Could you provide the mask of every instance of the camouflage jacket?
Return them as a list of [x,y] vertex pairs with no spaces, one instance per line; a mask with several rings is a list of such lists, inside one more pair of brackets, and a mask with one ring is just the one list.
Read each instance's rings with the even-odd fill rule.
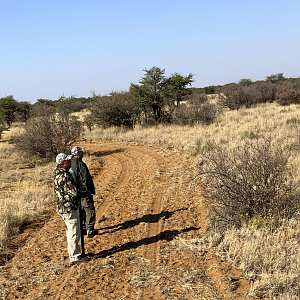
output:
[[80,201],[78,190],[76,182],[71,174],[68,169],[57,166],[53,171],[54,177],[54,189],[55,197],[57,205],[57,212],[61,214],[65,213],[69,213],[74,211],[78,209]]

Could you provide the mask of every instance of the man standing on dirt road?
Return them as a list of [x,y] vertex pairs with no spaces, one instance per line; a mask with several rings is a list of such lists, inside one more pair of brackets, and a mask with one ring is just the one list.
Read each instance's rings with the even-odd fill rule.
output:
[[88,238],[94,237],[98,232],[94,229],[95,223],[95,208],[94,204],[93,195],[95,195],[95,188],[92,177],[90,173],[86,164],[82,160],[84,153],[83,154],[84,149],[77,146],[74,146],[71,151],[73,158],[71,162],[71,168],[75,178],[80,184],[81,189],[80,194],[81,192],[81,199],[82,217],[83,229],[85,234],[85,230]]
[[80,227],[79,212],[80,198],[79,192],[77,184],[72,175],[69,171],[71,166],[71,160],[72,156],[61,153],[57,155],[56,160],[57,165],[53,172],[54,176],[54,190],[57,206],[57,211],[61,216],[66,224],[67,246],[70,262],[71,266],[72,265],[80,263],[87,261],[89,259],[81,257],[80,247],[78,243],[80,239],[81,234]]

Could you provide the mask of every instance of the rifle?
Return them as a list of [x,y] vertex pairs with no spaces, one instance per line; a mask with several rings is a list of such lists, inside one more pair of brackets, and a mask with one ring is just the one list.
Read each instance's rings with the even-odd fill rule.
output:
[[81,238],[81,257],[85,257],[84,239],[83,226],[83,220],[82,222],[83,215],[81,203],[80,202],[79,208],[80,222]]

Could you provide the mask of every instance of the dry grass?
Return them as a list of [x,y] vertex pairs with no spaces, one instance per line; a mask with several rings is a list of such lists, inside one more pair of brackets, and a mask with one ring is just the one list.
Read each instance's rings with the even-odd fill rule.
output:
[[245,226],[238,230],[234,229],[227,231],[223,240],[217,248],[218,254],[234,265],[242,269],[247,278],[253,281],[252,293],[256,295],[267,294],[267,296],[276,299],[282,295],[286,299],[299,299],[300,295],[300,279],[299,274],[300,256],[299,250],[300,224],[298,219],[293,219],[285,222],[280,228],[273,232],[265,228],[259,229]]
[[38,166],[32,169],[15,150],[14,146],[5,141],[0,143],[0,199],[0,250],[5,248],[6,241],[11,236],[19,232],[21,226],[33,218],[43,213],[46,207],[53,203],[52,172],[53,164],[49,164],[45,166]]
[[289,121],[294,120],[300,120],[300,106],[292,105],[287,108],[273,104],[265,104],[256,108],[248,109],[241,109],[237,111],[226,111],[218,117],[217,121],[213,124],[208,126],[197,125],[193,127],[188,126],[160,125],[155,127],[145,128],[137,126],[132,130],[126,130],[122,128],[114,128],[105,129],[94,127],[90,133],[87,129],[82,136],[87,140],[98,139],[113,140],[125,142],[129,142],[153,144],[162,144],[179,149],[183,149],[193,155],[196,155],[205,150],[206,144],[212,141],[218,144],[227,144],[233,147],[242,139],[249,137],[256,131],[259,130],[273,134],[278,137],[288,137],[293,135]]
[[[202,253],[207,249],[214,249],[218,255],[224,258],[242,270],[247,278],[253,282],[252,289],[253,295],[275,299],[300,299],[299,259],[300,225],[300,217],[284,222],[282,226],[273,231],[265,227],[259,228],[251,226],[228,230],[223,237],[213,232],[202,240],[182,241],[176,246],[188,249],[195,252]],[[193,127],[167,126],[160,125],[156,127],[148,128],[135,127],[134,131],[129,131],[119,128],[112,128],[105,130],[96,127],[84,138],[89,139],[103,139],[134,143],[161,144],[171,148],[183,149],[192,155],[198,155],[208,150],[207,144],[213,143],[225,145],[230,149],[234,149],[243,139],[251,139],[258,132],[271,136],[275,140],[280,140],[283,146],[299,145],[299,133],[297,136],[297,127],[300,123],[300,106],[294,105],[284,107],[273,104],[265,104],[251,109],[241,109],[237,111],[225,111],[214,124],[207,126],[198,125]],[[299,151],[295,151],[290,160],[290,171],[296,180],[300,180],[300,158]]]
[[15,137],[21,135],[19,134],[23,132],[23,127],[25,123],[13,123],[10,128],[6,131],[2,132],[2,134],[1,138],[5,140],[9,140],[14,138]]

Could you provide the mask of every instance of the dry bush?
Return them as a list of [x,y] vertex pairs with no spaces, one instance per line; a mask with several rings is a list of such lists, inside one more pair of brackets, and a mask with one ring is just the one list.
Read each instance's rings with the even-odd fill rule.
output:
[[253,85],[249,85],[237,84],[234,83],[224,86],[219,95],[220,97],[220,104],[224,107],[228,108],[232,110],[239,109],[243,106],[249,108],[257,105],[263,103],[271,102],[275,101],[277,96],[276,93],[277,89],[277,85],[270,82],[260,82],[262,83],[257,83]]
[[79,138],[82,128],[82,123],[74,116],[63,113],[57,113],[55,114],[51,113],[50,115],[46,115],[31,117],[24,126],[24,131],[15,140],[18,149],[24,153],[29,157],[37,156],[43,158],[54,158],[59,152],[64,152],[68,153],[71,145]]
[[56,108],[53,106],[45,104],[37,103],[32,107],[30,115],[30,117],[35,118],[35,117],[48,116],[56,113]]
[[290,175],[288,165],[291,153],[288,148],[283,148],[279,142],[274,142],[271,138],[258,135],[253,140],[245,140],[232,150],[228,150],[225,146],[214,146],[211,150],[202,155],[202,162],[199,166],[201,176],[203,174],[209,196],[209,203],[212,223],[222,230],[232,226],[240,226],[242,222],[255,219],[262,223],[270,221],[272,226],[278,223],[281,219],[292,216],[298,210],[298,188],[296,183]]
[[5,143],[1,143],[0,146],[0,159],[4,159],[10,157],[12,155],[12,151],[14,151],[14,147],[13,145],[6,142]]
[[292,104],[300,104],[300,80],[298,80],[294,82],[289,82],[281,85],[279,86],[277,103],[279,103],[281,105],[286,106]]
[[213,123],[217,117],[219,112],[217,105],[209,102],[207,95],[204,94],[194,93],[187,98],[187,102],[177,107],[173,113],[171,121],[177,125],[193,125],[197,124],[209,125]]

